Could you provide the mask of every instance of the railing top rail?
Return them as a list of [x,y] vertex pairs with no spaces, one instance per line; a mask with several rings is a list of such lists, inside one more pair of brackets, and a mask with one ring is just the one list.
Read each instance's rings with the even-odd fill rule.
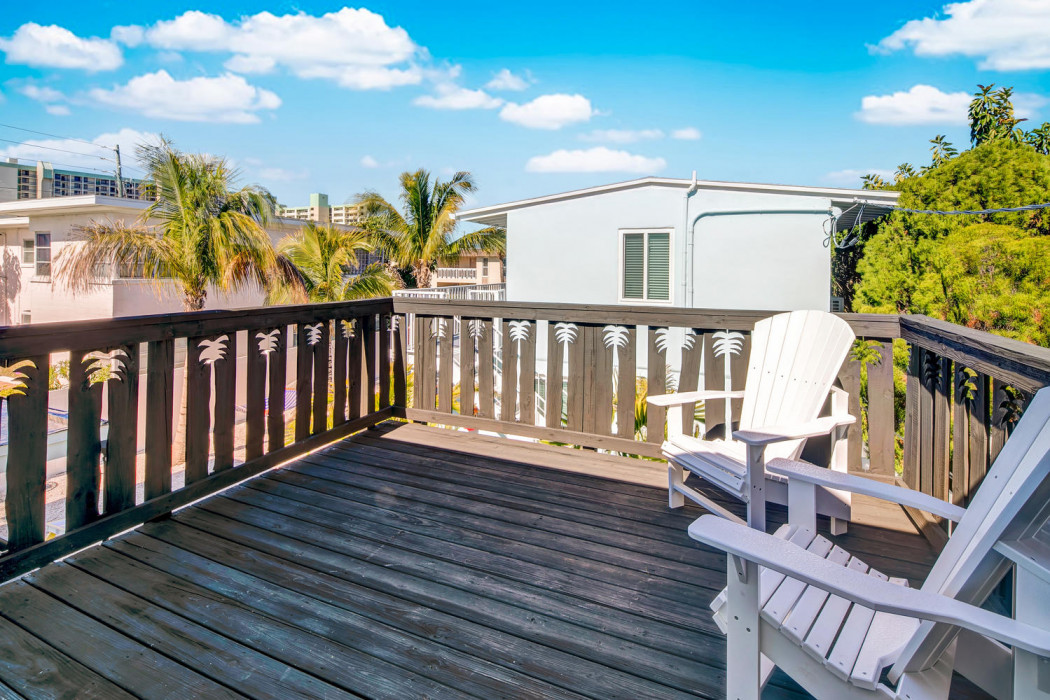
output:
[[968,367],[1025,391],[1032,392],[1050,384],[1050,349],[921,315],[901,315],[900,319],[901,337],[908,342],[958,362]]
[[174,313],[0,327],[0,359],[18,359],[30,356],[82,348],[94,349],[180,337],[191,337],[243,330],[249,328],[262,328],[322,321],[344,314],[348,317],[393,311],[393,301],[390,297],[358,301],[244,308],[240,309]]
[[[611,305],[594,305],[476,300],[403,298],[394,299],[395,312],[442,316],[455,315],[469,317],[510,318],[526,320],[549,320],[588,323],[689,327],[718,329],[749,330],[760,320],[781,312],[775,311],[723,310],[671,307]],[[896,338],[900,336],[898,315],[882,314],[837,314],[849,322],[859,336],[875,338]]]

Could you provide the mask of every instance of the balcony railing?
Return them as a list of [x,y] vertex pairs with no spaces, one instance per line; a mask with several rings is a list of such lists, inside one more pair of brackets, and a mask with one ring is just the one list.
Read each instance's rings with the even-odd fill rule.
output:
[[[402,297],[394,299],[20,326],[0,329],[0,365],[17,372],[15,391],[3,390],[8,450],[5,503],[8,540],[0,557],[0,579],[9,578],[182,506],[331,441],[393,416],[657,458],[666,427],[665,411],[645,405],[641,394],[697,389],[701,375],[713,386],[744,387],[750,330],[770,312],[547,304]],[[848,454],[852,468],[892,479],[900,462],[900,479],[911,488],[962,504],[970,498],[1034,391],[1050,382],[1050,350],[919,316],[844,314],[861,341],[838,375],[866,429],[850,431]],[[64,523],[48,541],[48,367],[66,354],[70,360],[65,455]],[[703,407],[705,422],[694,422],[693,411],[683,411],[688,430],[716,431],[739,407],[711,401]],[[909,353],[904,392],[894,393],[893,343]],[[184,486],[174,475],[173,448],[179,424],[185,424]],[[176,341],[186,346],[185,393],[176,390]],[[932,540],[944,536],[942,524],[918,513],[912,515]],[[543,387],[546,410],[538,413],[535,386]],[[722,333],[739,334],[734,343],[717,343]],[[105,433],[101,421],[103,400],[109,409]],[[186,395],[185,418],[175,397]],[[861,402],[862,372],[867,399]],[[412,323],[410,352],[406,323]]]
[[438,267],[435,272],[436,281],[455,281],[464,282],[477,280],[479,275],[476,267],[463,268],[453,267]]
[[474,284],[415,289],[395,290],[394,295],[395,299],[440,299],[494,301],[502,301],[506,299],[506,285],[502,282],[492,284]]

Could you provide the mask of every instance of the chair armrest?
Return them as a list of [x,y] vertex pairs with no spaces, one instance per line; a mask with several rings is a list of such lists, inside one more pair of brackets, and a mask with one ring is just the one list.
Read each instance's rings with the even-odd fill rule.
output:
[[965,509],[917,491],[859,476],[844,473],[793,460],[778,458],[767,463],[766,467],[769,472],[786,477],[791,481],[800,481],[838,490],[861,494],[915,508],[958,522],[965,513]]
[[744,397],[744,391],[727,391],[706,390],[700,391],[658,395],[647,397],[647,402],[652,405],[657,406],[672,406],[718,399],[735,399]]
[[827,435],[838,427],[852,424],[856,422],[856,418],[848,414],[817,418],[812,421],[794,425],[753,428],[746,430],[740,430],[733,432],[733,438],[748,445],[755,446],[763,446],[778,442]]
[[[798,546],[786,546],[782,539],[712,515],[705,515],[693,522],[688,529],[689,535],[696,540],[873,610],[960,627],[1020,648],[1042,657],[1050,657],[1050,630],[1040,629],[940,594],[902,586],[830,562]],[[729,575],[735,575],[731,566]]]

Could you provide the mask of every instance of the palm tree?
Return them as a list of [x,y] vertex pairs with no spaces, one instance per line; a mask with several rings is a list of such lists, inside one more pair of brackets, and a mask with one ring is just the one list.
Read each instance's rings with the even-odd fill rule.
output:
[[[369,252],[374,249],[369,233],[360,229],[343,230],[330,225],[319,225],[311,221],[298,231],[282,238],[277,245],[277,253],[295,266],[301,275],[306,297],[310,302],[319,303],[389,296],[395,287],[395,280],[385,266],[376,262],[356,274],[350,274],[357,265],[359,252]],[[297,289],[277,285],[268,297],[269,303],[285,303],[298,300]]]
[[[225,292],[251,286],[302,289],[299,275],[289,263],[276,253],[265,227],[274,213],[275,201],[271,193],[257,186],[235,187],[237,174],[223,158],[179,152],[170,141],[162,139],[157,143],[140,145],[137,155],[147,171],[149,184],[156,198],[136,222],[128,226],[123,222],[94,222],[76,231],[82,244],[65,248],[56,258],[56,280],[75,291],[85,291],[97,277],[97,270],[109,264],[155,281],[158,285],[173,284],[177,289],[185,311],[198,311],[204,308],[210,286]],[[174,444],[173,460],[177,463],[185,460],[185,389]]]
[[424,169],[413,172],[403,172],[400,177],[400,199],[404,207],[402,212],[373,190],[357,196],[357,202],[366,218],[365,226],[372,234],[374,243],[402,270],[409,272],[417,287],[429,287],[432,269],[439,263],[452,263],[463,253],[488,253],[504,257],[506,249],[505,229],[492,227],[455,237],[455,214],[463,203],[465,196],[477,188],[469,172],[457,172],[446,183],[433,177]]

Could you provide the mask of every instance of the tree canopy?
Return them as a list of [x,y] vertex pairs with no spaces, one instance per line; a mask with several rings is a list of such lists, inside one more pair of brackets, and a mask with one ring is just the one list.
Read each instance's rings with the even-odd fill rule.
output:
[[[918,313],[1042,345],[1050,345],[1050,209],[1023,212],[980,215],[951,215],[894,213],[861,232],[857,249],[838,256],[836,271],[838,289],[851,297],[851,309],[863,312]],[[1050,133],[1050,123],[1028,132],[1021,130],[1009,104],[1009,88],[992,91],[992,86],[981,86],[970,108],[972,148],[959,153],[940,136],[932,140],[932,164],[917,171],[909,164],[902,164],[893,185],[868,177],[865,186],[900,190],[900,206],[913,209],[966,210],[1000,208],[1050,202],[1050,158],[1043,147]]]

